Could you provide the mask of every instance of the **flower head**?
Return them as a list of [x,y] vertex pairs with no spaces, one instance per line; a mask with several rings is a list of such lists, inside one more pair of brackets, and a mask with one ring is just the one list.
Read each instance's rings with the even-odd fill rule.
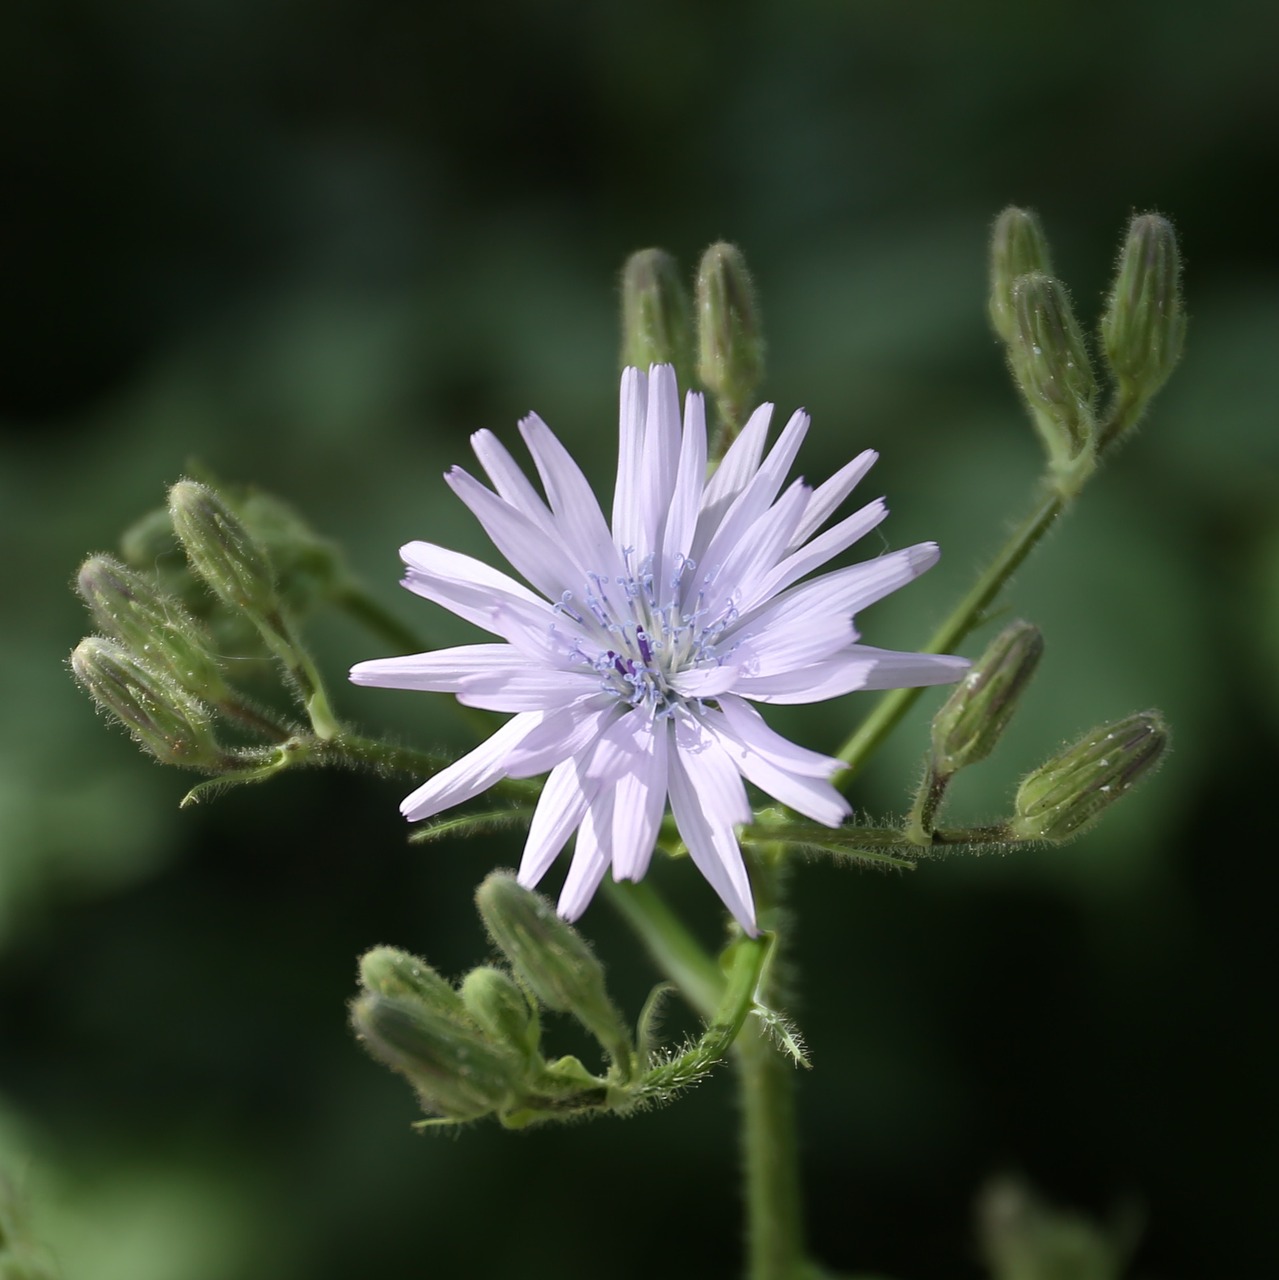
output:
[[361,663],[350,674],[357,684],[454,693],[463,704],[515,714],[491,738],[417,788],[400,806],[409,821],[421,820],[470,799],[504,778],[549,774],[532,819],[518,879],[534,887],[576,830],[575,854],[558,903],[562,916],[577,919],[610,866],[616,880],[639,880],[646,872],[668,801],[691,858],[744,929],[756,930],[751,889],[734,828],[753,817],[743,779],[813,820],[836,827],[850,809],[829,780],[841,762],[791,743],[770,728],[752,703],[807,703],[851,691],[950,683],[969,665],[962,658],[886,651],[861,645],[853,616],[936,563],[936,544],[922,544],[800,582],[879,524],[887,510],[880,499],[818,533],[877,457],[867,450],[814,490],[799,480],[782,489],[809,424],[807,414],[796,412],[766,456],[763,450],[773,405],[758,407],[709,479],[703,398],[687,395],[682,427],[674,371],[655,365],[648,375],[631,368],[622,374],[618,473],[610,528],[582,472],[540,417],[531,413],[519,426],[545,490],[545,501],[492,433],[478,431],[471,443],[493,489],[456,467],[445,478],[529,587],[476,559],[421,541],[403,547],[406,586],[502,640]]

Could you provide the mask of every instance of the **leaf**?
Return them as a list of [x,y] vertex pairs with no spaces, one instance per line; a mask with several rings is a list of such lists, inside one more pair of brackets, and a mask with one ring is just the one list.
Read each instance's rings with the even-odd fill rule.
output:
[[753,1014],[763,1025],[766,1031],[778,1049],[791,1059],[798,1066],[811,1069],[811,1062],[801,1035],[796,1024],[784,1015],[757,1003],[752,1010]]
[[496,810],[492,809],[457,815],[432,822],[418,829],[409,838],[411,844],[426,844],[454,835],[471,836],[487,834],[529,822],[534,809],[530,806],[518,805]]

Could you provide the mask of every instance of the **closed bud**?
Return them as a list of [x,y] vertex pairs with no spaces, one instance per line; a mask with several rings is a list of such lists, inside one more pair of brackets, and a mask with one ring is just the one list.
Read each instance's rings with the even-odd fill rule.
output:
[[1017,838],[1059,841],[1074,836],[1159,764],[1170,739],[1167,728],[1158,712],[1147,711],[1098,728],[1027,776],[1018,790],[1010,833]]
[[1100,326],[1107,359],[1121,385],[1143,400],[1153,395],[1168,378],[1182,353],[1186,324],[1181,288],[1181,261],[1177,238],[1170,221],[1157,214],[1134,216],[1121,251],[1115,280]]
[[619,1014],[607,995],[603,968],[585,941],[568,923],[558,917],[548,900],[519,885],[511,875],[495,871],[486,878],[476,893],[477,908],[492,939],[536,997],[551,1010],[573,1013],[615,1058],[629,1045],[629,1037]]
[[101,629],[153,667],[168,674],[187,691],[215,702],[229,695],[206,631],[178,599],[156,589],[147,579],[129,569],[108,555],[91,556],[78,571],[76,587]]
[[58,1273],[51,1262],[24,1251],[0,1253],[0,1280],[58,1280]]
[[1012,290],[1015,331],[1009,350],[1011,367],[1031,407],[1053,461],[1061,465],[1090,452],[1095,438],[1095,406],[1099,388],[1080,329],[1064,287],[1059,280],[1040,272],[1018,278]]
[[692,322],[690,301],[674,259],[662,249],[650,248],[633,253],[625,264],[622,277],[622,365],[647,370],[652,364],[671,364],[675,366],[678,384],[688,386],[692,363]]
[[978,1202],[978,1229],[982,1252],[992,1280],[1119,1280],[1126,1270],[1128,1248],[1118,1239],[1081,1215],[1046,1204],[1016,1181],[1001,1180],[985,1188]]
[[425,1109],[448,1119],[463,1121],[487,1115],[508,1105],[519,1082],[520,1070],[513,1056],[489,1042],[479,1030],[428,1009],[416,998],[367,994],[356,999],[351,1008],[352,1025],[370,1053],[381,1062],[404,1075],[415,1088]]
[[753,283],[742,254],[735,246],[722,242],[711,245],[701,257],[696,280],[696,303],[698,338],[698,375],[702,384],[716,397],[722,417],[729,417],[733,431],[740,427],[742,410],[753,398],[763,376],[764,346]]
[[467,1015],[460,995],[450,983],[425,961],[408,953],[389,947],[378,947],[366,953],[360,960],[359,973],[361,983],[366,990],[377,995],[415,999],[426,1009],[434,1013],[466,1021]]
[[479,1026],[497,1043],[511,1048],[524,1060],[530,1062],[536,1058],[540,1039],[539,1020],[527,997],[507,973],[490,966],[481,966],[467,974],[461,985],[461,998],[467,1011]]
[[958,684],[934,719],[932,727],[933,765],[936,772],[948,776],[985,758],[1001,736],[1043,653],[1042,635],[1034,625],[1019,620],[1006,627]]
[[89,637],[81,641],[72,654],[71,663],[75,677],[95,701],[128,729],[140,746],[162,763],[218,771],[233,764],[215,738],[210,715],[201,703],[166,674],[159,671],[116,642],[100,637]]
[[1048,245],[1037,216],[1031,211],[1011,206],[1003,211],[996,220],[992,232],[990,252],[990,288],[988,305],[991,322],[998,336],[1007,344],[1013,343],[1016,334],[1016,324],[1013,309],[1013,286],[1020,276],[1031,274],[1051,275],[1052,271]]
[[50,1258],[48,1251],[38,1243],[32,1231],[28,1206],[7,1178],[0,1174],[0,1280],[57,1280],[59,1273]]
[[174,485],[169,491],[169,506],[175,531],[194,569],[216,595],[225,603],[258,619],[269,619],[277,615],[279,607],[273,568],[266,552],[214,490],[197,482],[183,480]]

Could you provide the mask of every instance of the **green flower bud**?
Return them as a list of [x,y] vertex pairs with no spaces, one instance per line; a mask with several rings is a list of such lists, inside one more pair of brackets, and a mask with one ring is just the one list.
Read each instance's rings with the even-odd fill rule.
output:
[[1014,335],[1009,350],[1011,367],[1023,390],[1054,464],[1063,465],[1091,451],[1095,435],[1095,405],[1099,389],[1081,332],[1063,284],[1049,275],[1035,273],[1019,278],[1013,286]]
[[381,996],[416,999],[429,1012],[467,1022],[468,1017],[460,995],[448,981],[423,960],[400,950],[388,947],[379,947],[369,951],[361,958],[359,969],[361,983],[367,991]]
[[998,635],[972,669],[962,678],[932,723],[933,765],[937,772],[948,776],[987,757],[1002,734],[1043,653],[1042,635],[1033,624],[1017,620]]
[[978,1226],[982,1251],[993,1280],[1119,1280],[1125,1270],[1127,1249],[1099,1227],[1078,1214],[1047,1205],[1020,1184],[1002,1180],[984,1189],[978,1204]]
[[1121,385],[1143,399],[1151,397],[1167,380],[1181,355],[1187,323],[1181,291],[1181,259],[1176,235],[1170,222],[1156,213],[1133,217],[1121,252],[1114,283],[1101,324],[1102,341],[1110,365]]
[[0,1175],[0,1280],[57,1280],[58,1272],[49,1258],[48,1251],[39,1244],[31,1230],[28,1207],[7,1178]]
[[96,702],[128,729],[140,746],[162,763],[217,771],[233,764],[216,739],[210,717],[203,705],[165,673],[161,673],[116,642],[100,637],[89,637],[81,641],[70,658],[74,676]]
[[691,305],[674,259],[662,249],[650,248],[633,253],[625,264],[622,277],[622,365],[647,370],[651,364],[673,364],[680,386],[687,386],[692,365],[692,328]]
[[991,322],[998,336],[1007,344],[1012,344],[1016,335],[1016,323],[1013,308],[1013,286],[1020,276],[1031,274],[1052,275],[1048,245],[1038,218],[1032,211],[1010,206],[999,215],[993,226],[990,251],[990,288],[988,305]]
[[716,398],[722,417],[729,420],[733,430],[739,429],[744,408],[752,400],[763,377],[764,347],[753,282],[739,249],[722,242],[711,245],[701,257],[696,280],[696,303],[698,334],[698,379]]
[[477,906],[491,938],[538,999],[552,1010],[573,1013],[615,1059],[629,1054],[629,1037],[620,1015],[606,993],[603,968],[583,938],[570,925],[558,917],[548,900],[520,886],[510,874],[495,871],[486,878],[476,893]]
[[371,1054],[381,1062],[404,1075],[415,1088],[425,1109],[450,1120],[470,1120],[507,1107],[521,1076],[514,1057],[488,1042],[477,1029],[431,1011],[415,998],[369,994],[358,998],[350,1008],[353,1027]]
[[0,1255],[0,1280],[57,1280],[57,1273],[50,1263],[24,1255]]
[[76,588],[101,628],[156,669],[168,674],[187,691],[215,702],[229,696],[220,668],[212,653],[209,635],[179,600],[156,589],[146,578],[133,572],[110,556],[99,555],[88,558],[77,575]]
[[1015,838],[1059,841],[1069,838],[1089,824],[1159,763],[1170,740],[1167,728],[1158,712],[1150,711],[1136,714],[1093,731],[1027,776],[1018,789],[1010,832]]
[[461,998],[469,1014],[496,1043],[508,1046],[530,1063],[536,1058],[540,1039],[539,1020],[527,997],[507,973],[490,966],[481,966],[467,974],[461,985]]
[[279,608],[274,572],[268,555],[216,492],[202,484],[184,479],[169,490],[169,505],[174,528],[194,569],[223,602],[256,618],[267,619],[277,616]]

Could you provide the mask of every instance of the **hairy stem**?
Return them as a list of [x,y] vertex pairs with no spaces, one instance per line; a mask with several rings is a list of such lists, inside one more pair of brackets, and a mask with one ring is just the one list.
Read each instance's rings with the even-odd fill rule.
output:
[[[942,653],[952,651],[984,618],[985,612],[1007,582],[1041,540],[1068,504],[1058,492],[1046,495],[1017,527],[991,563],[930,639],[923,652]],[[922,693],[922,688],[906,688],[888,692],[836,754],[846,765],[834,778],[836,785],[847,785],[855,773],[887,737]]]
[[[747,1211],[747,1280],[799,1280],[806,1268],[794,1091],[795,1067],[778,1052],[759,1023],[746,1027],[735,1043],[735,1059],[742,1110],[742,1143]],[[756,999],[775,1008],[781,935],[777,928],[786,924],[782,909],[781,867],[768,852],[752,860],[752,879],[761,927],[771,930],[778,938],[771,962],[761,977]]]

